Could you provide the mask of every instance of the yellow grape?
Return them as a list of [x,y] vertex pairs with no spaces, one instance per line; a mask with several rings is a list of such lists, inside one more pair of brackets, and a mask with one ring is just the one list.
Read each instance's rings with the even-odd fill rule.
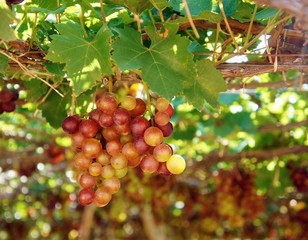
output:
[[178,174],[182,173],[185,169],[186,165],[186,163],[183,157],[179,155],[172,155],[167,162],[167,169],[173,174]]

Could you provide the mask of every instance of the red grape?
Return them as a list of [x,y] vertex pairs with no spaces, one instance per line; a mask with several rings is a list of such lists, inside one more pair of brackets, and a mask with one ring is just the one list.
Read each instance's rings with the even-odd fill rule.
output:
[[91,164],[92,163],[92,159],[87,157],[81,152],[79,153],[77,153],[74,159],[75,163],[75,166],[80,169],[83,170],[87,170]]
[[122,151],[123,155],[128,161],[131,160],[132,160],[138,157],[139,155],[137,151],[135,150],[134,145],[132,142],[128,142],[130,143],[126,143],[123,147]]
[[107,205],[110,201],[112,197],[112,195],[110,191],[105,187],[102,187],[98,188],[95,192],[95,200],[99,203],[105,205]]
[[96,109],[92,110],[89,114],[89,119],[90,119],[94,120],[98,125],[99,123],[99,119],[102,113],[99,109]]
[[122,153],[118,153],[120,154],[111,157],[111,164],[114,169],[121,169],[126,167],[127,165],[127,160],[123,155]]
[[2,109],[6,112],[13,112],[15,110],[16,106],[14,102],[4,102],[6,103],[2,103]]
[[77,132],[72,135],[71,134],[71,138],[72,144],[76,147],[81,148],[82,146],[83,141],[86,139],[78,130]]
[[106,113],[108,113],[110,114],[117,110],[117,106],[118,104],[116,98],[110,95],[104,95],[104,96],[99,99],[98,98],[97,104],[97,108]]
[[85,188],[81,190],[78,195],[78,200],[80,204],[84,205],[88,205],[92,203],[94,198],[94,192],[89,188]]
[[83,120],[79,125],[79,130],[85,137],[90,138],[94,137],[97,133],[98,129],[98,125],[97,124],[94,120],[90,119],[86,120]]
[[150,127],[150,123],[149,122],[146,118],[140,116],[135,118],[134,118],[130,125],[131,131],[133,136],[143,136],[144,132]]
[[120,139],[120,141],[122,144],[123,145],[124,145],[129,142],[133,142],[134,140],[132,135],[130,134],[126,134],[128,135],[122,135]]
[[172,118],[174,114],[174,109],[172,105],[170,103],[166,111],[164,112],[167,112],[170,118]]
[[79,125],[79,120],[77,119],[73,116],[68,116],[70,117],[65,118],[63,122],[62,123],[62,127],[63,131],[69,134],[73,134],[78,131]]
[[162,162],[166,162],[171,157],[172,153],[172,151],[169,145],[163,143],[155,147],[153,151],[153,155],[157,161]]
[[146,106],[145,102],[141,99],[140,98],[136,98],[136,106],[133,110],[129,111],[130,116],[135,117],[142,115],[143,115],[146,110]]
[[108,141],[110,141],[120,139],[120,135],[117,132],[113,126],[107,128],[104,128],[102,131],[103,137]]
[[106,150],[102,150],[102,151],[96,159],[96,161],[103,165],[107,165],[111,163],[110,162],[111,157],[107,152]]
[[141,160],[141,156],[138,156],[138,157],[132,160],[128,160],[128,167],[132,167],[133,168],[139,165],[139,164]]
[[106,128],[112,126],[113,122],[114,123],[113,119],[113,115],[108,113],[103,113],[100,115],[99,122],[100,126],[104,128]]
[[114,177],[113,177],[109,179],[105,179],[102,184],[102,186],[107,188],[112,194],[116,193],[119,190],[120,186],[120,182],[118,178]]
[[130,118],[129,112],[125,109],[123,108],[119,108],[114,112],[113,119],[115,124],[120,125],[127,124],[125,123],[129,122]]
[[140,163],[140,166],[143,172],[148,173],[153,173],[157,170],[159,166],[159,162],[151,155],[147,155],[143,157]]
[[102,146],[99,140],[92,138],[88,138],[83,141],[82,147],[82,151],[85,155],[86,156],[90,158],[95,158],[99,156],[99,155],[102,151]]
[[96,178],[88,173],[83,173],[80,178],[79,182],[82,187],[87,188],[91,188],[95,186],[96,182]]
[[6,89],[2,89],[4,90],[0,91],[0,100],[1,102],[6,103],[11,101],[13,97],[13,94],[10,90]]
[[159,128],[155,127],[149,127],[144,133],[144,139],[147,144],[151,146],[156,146],[160,144],[162,142],[163,138],[163,134],[161,130]]
[[159,164],[159,168],[157,169],[157,173],[164,176],[168,176],[172,174],[171,173],[168,169],[166,165],[166,162],[160,162]]
[[12,98],[11,101],[16,101],[17,100],[19,96],[19,92],[17,90],[13,89],[11,90],[12,94]]
[[96,162],[95,162],[90,165],[88,170],[91,175],[96,177],[97,176],[101,175],[102,171],[102,165],[100,163]]
[[122,101],[121,103],[121,107],[127,110],[128,111],[129,111],[133,110],[136,106],[136,99],[134,97],[130,96],[125,96]]
[[164,126],[157,126],[162,132],[164,137],[168,137],[172,135],[173,131],[173,124],[172,126],[171,122],[168,123]]
[[131,131],[130,127],[130,123],[128,121],[126,124],[120,125],[114,124],[113,126],[117,133],[121,135],[126,135],[130,133]]
[[157,112],[155,115],[154,119],[156,124],[160,126],[164,126],[165,125],[169,122],[170,118],[168,113],[166,112]]
[[109,141],[106,145],[106,150],[108,154],[112,156],[116,155],[120,153],[122,149],[122,145],[120,141],[118,140],[111,140],[113,141]]
[[143,137],[141,137],[137,138],[134,142],[134,147],[136,151],[140,154],[143,154],[147,152],[150,148],[150,147],[145,141]]
[[158,98],[156,102],[156,109],[161,112],[163,112],[167,110],[169,106],[169,104],[168,100],[167,100],[164,98]]

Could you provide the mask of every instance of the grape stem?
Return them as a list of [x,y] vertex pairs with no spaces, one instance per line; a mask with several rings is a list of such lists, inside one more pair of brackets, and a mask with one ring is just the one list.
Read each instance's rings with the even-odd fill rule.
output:
[[149,89],[147,83],[143,81],[144,88],[146,92],[147,96],[147,111],[149,112],[151,120],[151,124],[152,126],[154,125],[153,116],[151,109],[151,97],[149,91]]
[[113,88],[113,83],[111,75],[109,75],[109,79],[108,84],[109,88],[109,92],[112,92]]

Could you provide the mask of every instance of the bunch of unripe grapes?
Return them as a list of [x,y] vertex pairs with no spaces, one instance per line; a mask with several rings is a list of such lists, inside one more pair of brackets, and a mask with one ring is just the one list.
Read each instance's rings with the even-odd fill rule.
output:
[[12,112],[15,110],[16,106],[15,101],[18,99],[19,95],[18,91],[14,89],[2,89],[0,92],[0,114],[2,114],[4,112]]
[[129,167],[135,167],[139,165],[144,173],[155,173],[163,175],[178,174],[182,173],[186,166],[185,161],[181,156],[173,154],[173,150],[171,146],[163,142],[163,138],[171,135],[173,131],[173,127],[170,120],[174,112],[172,105],[164,98],[157,98],[155,105],[155,116],[149,119],[144,116],[150,116],[153,114],[146,114],[150,109],[142,99],[129,96],[125,96],[119,104],[115,95],[107,92],[96,101],[97,108],[90,112],[87,117],[80,117],[76,115],[67,117],[62,123],[62,127],[65,132],[71,135],[72,144],[76,147],[77,154],[74,159],[75,165],[82,172],[78,182],[84,188],[79,192],[78,199],[82,205],[87,205],[93,202],[100,207],[107,205],[111,199],[113,194],[117,192],[120,187],[120,183],[119,179],[125,176]]

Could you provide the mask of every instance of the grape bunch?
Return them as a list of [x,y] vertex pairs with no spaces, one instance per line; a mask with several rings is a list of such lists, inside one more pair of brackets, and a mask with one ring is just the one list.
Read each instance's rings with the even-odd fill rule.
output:
[[234,171],[228,171],[220,169],[218,174],[215,178],[215,183],[217,190],[216,202],[219,215],[227,219],[232,227],[242,227],[245,223],[257,218],[259,214],[265,210],[262,196],[257,195],[257,190],[254,184],[254,175],[251,173],[246,173],[236,168]]
[[289,168],[290,174],[290,178],[293,183],[296,187],[299,192],[306,192],[308,189],[308,172],[306,167],[297,167],[293,161],[290,161],[287,165],[288,170]]
[[143,172],[148,173],[155,173],[163,175],[179,174],[183,172],[186,165],[185,161],[181,156],[173,154],[173,150],[171,146],[163,142],[163,138],[171,135],[173,131],[173,127],[170,120],[174,113],[172,105],[164,98],[157,98],[155,106],[155,116],[152,116],[151,107],[145,103],[142,99],[127,95],[119,103],[115,94],[107,92],[97,99],[96,104],[97,108],[90,112],[87,117],[80,117],[77,115],[67,117],[62,124],[63,130],[71,136],[72,143],[76,148],[77,153],[74,159],[74,164],[81,172],[79,182],[83,189],[79,192],[78,199],[82,205],[87,205],[93,203],[100,207],[107,205],[111,199],[113,194],[117,192],[120,187],[120,183],[119,179],[126,175],[128,167],[135,167],[139,165]]
[[14,89],[2,89],[0,92],[0,114],[2,114],[4,112],[13,112],[15,109],[16,108],[15,101],[18,99],[19,95],[18,91]]

